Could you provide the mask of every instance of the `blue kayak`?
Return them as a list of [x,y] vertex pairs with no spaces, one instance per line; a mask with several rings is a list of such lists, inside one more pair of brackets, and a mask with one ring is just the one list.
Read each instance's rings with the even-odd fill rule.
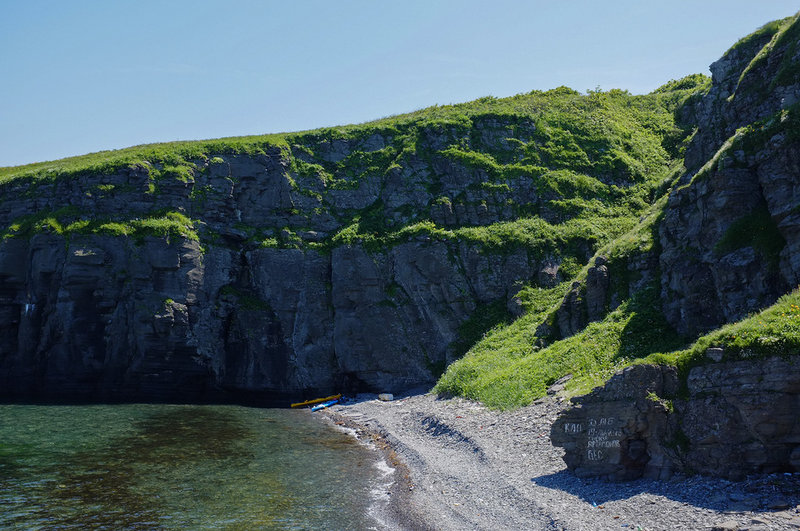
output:
[[311,408],[311,412],[326,408],[339,402],[339,399],[335,399],[333,400],[327,401],[317,405],[316,405]]

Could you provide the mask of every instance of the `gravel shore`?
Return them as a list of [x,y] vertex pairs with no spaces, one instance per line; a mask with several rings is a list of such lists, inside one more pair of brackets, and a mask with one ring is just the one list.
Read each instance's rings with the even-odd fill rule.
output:
[[374,512],[380,528],[454,530],[474,529],[587,530],[678,530],[682,529],[757,530],[800,529],[800,474],[761,476],[740,482],[701,477],[679,477],[669,481],[640,480],[621,484],[575,477],[567,471],[562,459],[563,451],[549,444],[550,425],[566,404],[550,397],[513,412],[494,412],[475,402],[457,398],[443,399],[427,394],[414,394],[383,403],[374,395],[363,395],[323,412],[336,423],[353,429],[355,436],[382,450],[388,463],[394,467],[393,477],[377,498]]

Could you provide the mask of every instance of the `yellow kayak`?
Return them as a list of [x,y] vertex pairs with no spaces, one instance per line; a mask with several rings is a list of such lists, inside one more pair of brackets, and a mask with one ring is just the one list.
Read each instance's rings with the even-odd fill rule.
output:
[[328,397],[309,400],[302,402],[290,404],[292,408],[301,407],[315,404],[328,401],[341,399],[342,395],[338,394],[334,395]]

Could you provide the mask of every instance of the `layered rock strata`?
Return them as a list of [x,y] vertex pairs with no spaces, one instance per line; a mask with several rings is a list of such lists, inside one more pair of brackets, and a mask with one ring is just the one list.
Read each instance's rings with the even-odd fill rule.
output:
[[[540,198],[524,174],[494,191],[481,188],[485,173],[432,154],[427,161],[411,153],[387,172],[360,168],[354,161],[339,172],[364,171],[358,178],[333,182],[320,165],[373,156],[393,141],[390,135],[377,134],[349,140],[310,139],[314,158],[300,144],[288,149],[266,145],[258,155],[212,155],[192,161],[190,169],[138,163],[114,171],[92,170],[65,178],[16,179],[0,185],[0,225],[7,231],[0,238],[0,395],[11,398],[113,400],[189,400],[262,399],[343,391],[395,391],[432,382],[456,354],[453,345],[463,324],[487,303],[511,306],[519,289],[559,265],[524,249],[487,251],[479,243],[421,235],[375,245],[358,239],[337,243],[332,236],[366,215],[380,224],[400,227],[429,216],[446,225],[485,225],[513,217],[512,205],[534,205]],[[127,235],[125,230],[164,214],[192,223],[165,235],[147,233]],[[477,129],[487,143],[514,133],[506,124],[493,122]],[[454,132],[436,130],[419,133],[431,147],[450,145]],[[86,224],[87,231],[48,227],[50,218]],[[438,196],[454,198],[452,202],[434,202],[433,182]],[[587,243],[580,260],[588,259],[592,251]]]
[[[741,41],[712,66],[712,84],[706,96],[689,100],[679,112],[697,126],[686,152],[685,165],[688,171],[674,184],[656,229],[659,245],[657,263],[650,259],[649,275],[661,278],[661,304],[665,317],[687,340],[767,307],[800,282],[800,217],[797,206],[800,202],[800,67],[800,23],[797,16],[770,25]],[[667,477],[675,472],[697,472],[739,479],[750,473],[800,472],[800,425],[798,421],[800,360],[796,355],[781,358],[724,360],[722,348],[710,348],[706,359],[680,382],[675,368],[643,365],[630,367],[612,377],[604,386],[581,398],[555,422],[551,436],[554,444],[565,447],[567,464],[579,475],[599,475],[617,479]],[[589,276],[584,289],[597,282],[597,275]],[[566,298],[561,313],[572,306]]]
[[602,476],[617,480],[635,479],[641,477],[666,479],[675,473],[698,473],[740,480],[750,474],[800,472],[800,420],[797,414],[800,403],[800,357],[714,362],[693,368],[689,373],[684,397],[675,369],[667,366],[643,365],[633,366],[612,377],[606,385],[587,395],[574,400],[575,404],[552,425],[551,442],[565,449],[565,462],[577,474],[583,476]]

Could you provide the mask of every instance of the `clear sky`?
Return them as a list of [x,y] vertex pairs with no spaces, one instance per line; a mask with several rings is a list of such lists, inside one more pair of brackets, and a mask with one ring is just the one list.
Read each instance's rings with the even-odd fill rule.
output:
[[0,166],[16,165],[144,143],[290,131],[361,122],[433,105],[467,101],[486,95],[501,97],[564,85],[578,90],[619,88],[645,94],[668,80],[703,71],[737,40],[768,21],[794,14],[800,5],[791,0],[396,0],[0,0]]

